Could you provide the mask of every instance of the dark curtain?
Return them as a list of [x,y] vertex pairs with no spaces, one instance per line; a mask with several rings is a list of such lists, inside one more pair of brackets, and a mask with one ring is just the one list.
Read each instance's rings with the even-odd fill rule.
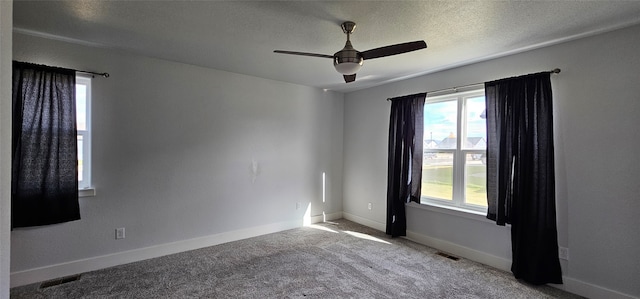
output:
[[386,233],[394,237],[406,235],[406,227],[405,204],[411,201],[420,202],[423,148],[423,118],[426,93],[417,94],[390,99],[392,103],[391,107],[389,131],[388,164],[387,205]]
[[78,176],[75,95],[75,71],[71,70],[19,62],[13,62],[13,92],[12,103],[13,107],[12,138],[12,220],[12,228],[45,225],[66,222],[80,219],[78,196]]
[[552,99],[550,73],[546,72],[499,80],[485,83],[487,118],[487,170],[488,218],[495,221],[499,225],[511,224],[511,233],[513,260],[511,269],[516,278],[535,284],[562,283],[562,277],[558,254],[557,229],[556,224]]

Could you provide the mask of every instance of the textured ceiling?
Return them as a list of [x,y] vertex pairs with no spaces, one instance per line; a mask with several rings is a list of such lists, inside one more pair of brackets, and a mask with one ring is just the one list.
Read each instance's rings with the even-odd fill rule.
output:
[[[120,49],[154,57],[259,77],[339,91],[351,91],[409,77],[432,72],[591,34],[640,23],[640,1],[329,1],[33,1],[15,0],[14,5],[14,29],[19,32],[77,41],[87,44]],[[347,20],[357,22],[357,27],[351,39],[354,47],[362,51],[387,45],[417,40],[426,40],[427,49],[404,54],[365,61],[356,82],[346,84],[340,74],[335,71],[331,59],[278,54],[272,53],[275,49],[318,53],[331,55],[343,47],[346,38],[339,25]]]

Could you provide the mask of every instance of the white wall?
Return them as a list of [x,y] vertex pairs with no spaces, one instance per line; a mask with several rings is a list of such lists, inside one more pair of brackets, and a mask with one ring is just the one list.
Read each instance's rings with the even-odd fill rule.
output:
[[[332,214],[340,216],[342,209],[342,167],[343,95],[318,89],[139,56],[107,49],[89,47],[14,33],[13,57],[17,60],[78,69],[109,72],[111,77],[93,79],[93,179],[97,196],[80,199],[82,221],[36,228],[15,230],[11,235],[11,259],[12,285],[28,283],[50,276],[59,276],[64,272],[75,272],[268,232],[300,226],[307,206],[311,204],[310,215]],[[126,239],[114,240],[114,228],[126,227]],[[258,161],[259,171],[254,183],[251,170],[252,160]],[[326,203],[322,202],[322,172],[326,173]]]
[[[640,154],[640,116],[640,25],[548,47],[347,94],[345,98],[344,149],[344,216],[384,229],[386,202],[387,142],[390,105],[385,98],[458,86],[558,68],[563,69],[559,75],[553,75],[557,198],[559,244],[570,249],[570,261],[562,261],[565,286],[568,290],[595,298],[640,296],[640,260],[638,256],[640,245]],[[493,260],[495,266],[507,269],[511,258],[509,229],[492,224],[481,217],[463,217],[434,208],[412,206],[407,207],[408,233],[411,238],[479,259]],[[367,202],[372,202],[374,210],[367,210]]]
[[9,298],[10,244],[10,206],[11,148],[11,107],[12,47],[12,15],[13,17],[12,1],[0,1],[0,299]]

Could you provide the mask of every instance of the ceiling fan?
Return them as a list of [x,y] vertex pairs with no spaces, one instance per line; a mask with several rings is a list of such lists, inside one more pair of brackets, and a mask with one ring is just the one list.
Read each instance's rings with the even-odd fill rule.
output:
[[275,50],[274,53],[298,55],[333,59],[334,66],[337,71],[342,74],[346,83],[354,82],[356,78],[356,73],[361,67],[364,60],[372,59],[400,54],[422,49],[427,47],[426,43],[422,40],[386,46],[373,49],[361,52],[354,49],[350,41],[350,34],[354,31],[356,24],[350,21],[346,21],[341,24],[341,28],[347,36],[347,40],[344,48],[333,55],[289,51],[279,50]]

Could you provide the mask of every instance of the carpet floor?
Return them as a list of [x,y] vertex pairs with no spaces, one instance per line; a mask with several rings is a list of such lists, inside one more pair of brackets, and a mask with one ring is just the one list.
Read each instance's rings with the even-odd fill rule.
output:
[[42,287],[41,283],[12,288],[10,292],[11,298],[583,298],[549,286],[533,286],[514,279],[512,274],[461,258],[456,260],[438,255],[435,249],[400,238],[390,238],[382,232],[345,220],[338,220],[223,244],[80,274],[79,279],[54,286]]

